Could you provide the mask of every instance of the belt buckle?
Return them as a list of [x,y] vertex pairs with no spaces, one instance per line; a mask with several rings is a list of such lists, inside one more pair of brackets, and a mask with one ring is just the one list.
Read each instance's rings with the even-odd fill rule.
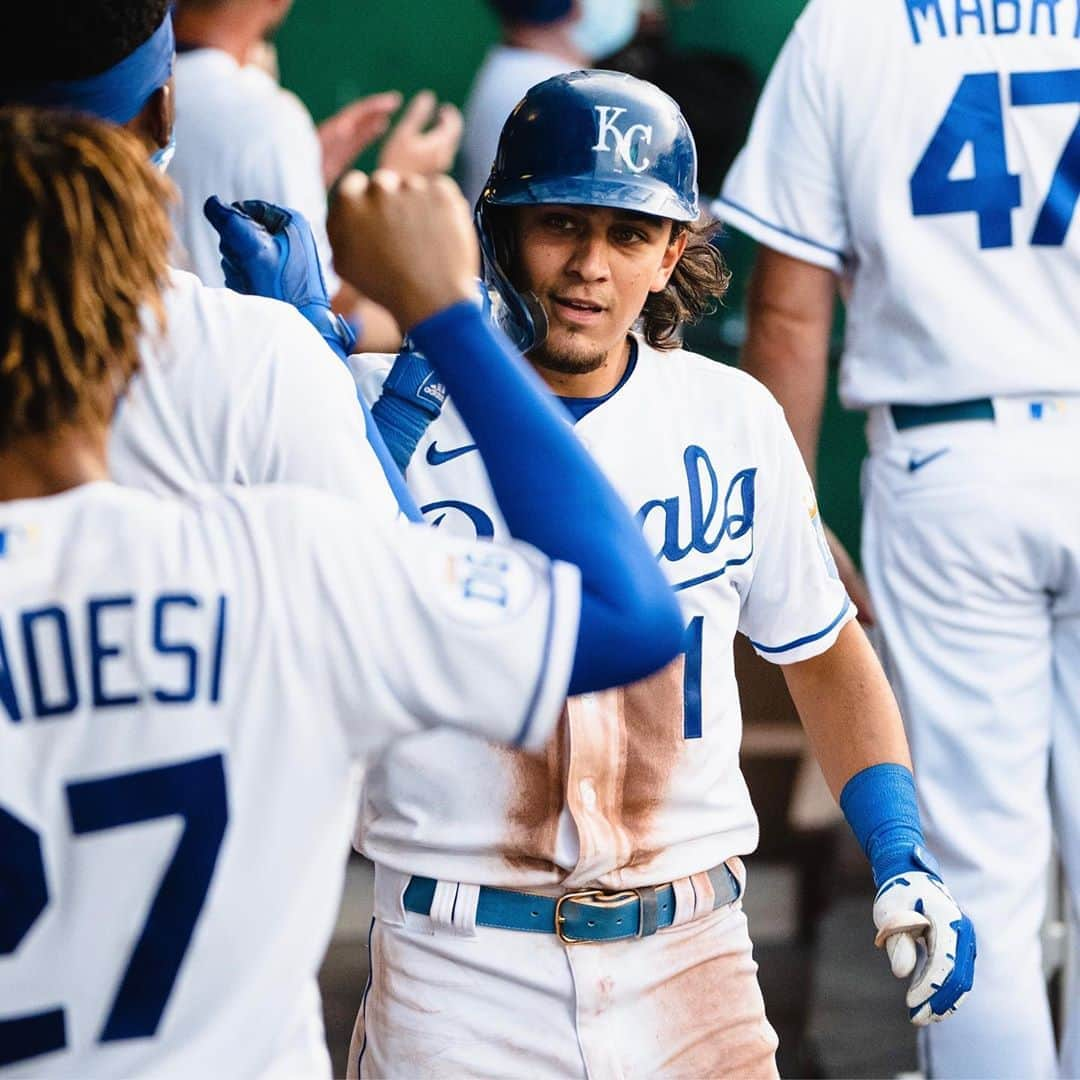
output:
[[[591,889],[565,893],[557,899],[555,910],[555,932],[559,940],[565,945],[580,944],[603,944],[602,939],[577,938],[568,936],[563,927],[566,920],[562,913],[562,905],[569,900],[591,903],[599,907],[619,907],[639,899],[638,893],[633,890],[625,890],[614,892],[596,889]],[[641,929],[639,917],[639,925],[634,936],[640,936]]]

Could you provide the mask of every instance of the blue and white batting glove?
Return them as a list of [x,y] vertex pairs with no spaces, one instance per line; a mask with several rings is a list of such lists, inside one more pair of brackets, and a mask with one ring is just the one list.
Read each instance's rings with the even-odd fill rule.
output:
[[875,945],[886,950],[893,973],[898,979],[913,976],[905,997],[912,1024],[923,1026],[940,1021],[955,1011],[972,987],[976,954],[975,933],[970,919],[963,913],[935,870],[928,852],[917,850],[915,857],[926,869],[902,873],[884,882],[877,894],[873,909],[873,918],[877,931]]
[[906,998],[911,1023],[921,1026],[942,1020],[953,1012],[972,987],[976,954],[975,930],[942,882],[935,860],[925,849],[912,772],[902,764],[885,762],[864,768],[849,779],[840,794],[840,806],[869,860],[878,889],[872,914],[877,931],[875,944],[886,949],[894,976],[911,979]]
[[331,310],[319,257],[310,225],[300,212],[260,200],[248,200],[227,205],[214,195],[204,204],[204,214],[218,233],[221,262],[227,286],[237,292],[280,300],[295,306],[344,361],[355,345],[356,333],[346,320]]

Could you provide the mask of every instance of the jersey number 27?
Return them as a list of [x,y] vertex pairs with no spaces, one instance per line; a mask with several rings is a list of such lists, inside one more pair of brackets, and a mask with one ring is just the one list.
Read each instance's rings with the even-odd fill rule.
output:
[[[998,72],[966,74],[910,179],[911,209],[916,216],[969,212],[978,216],[980,248],[987,249],[1013,246],[1012,210],[1021,205],[1021,177],[1008,169],[1001,89]],[[1063,246],[1080,193],[1080,121],[1066,142],[1029,242],[1038,246]],[[1080,103],[1080,68],[1051,71],[1012,73],[1007,79],[1012,108]],[[960,154],[970,142],[973,151],[974,175],[966,179],[953,179],[950,175]]]
[[[222,755],[215,755],[150,769],[70,783],[65,790],[72,833],[77,837],[171,817],[181,817],[184,826],[172,858],[163,875],[112,1002],[98,1041],[102,1043],[150,1037],[156,1033],[207,895],[228,819],[226,783]],[[49,890],[40,834],[0,805],[0,957],[14,953],[49,905]],[[39,1012],[0,1019],[0,1067],[62,1049],[68,1044],[65,1008],[58,1005]]]

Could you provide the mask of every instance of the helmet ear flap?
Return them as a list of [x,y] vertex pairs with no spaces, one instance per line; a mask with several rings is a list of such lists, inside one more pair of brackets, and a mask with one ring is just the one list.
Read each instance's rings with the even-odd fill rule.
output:
[[519,351],[525,353],[542,343],[547,335],[548,325],[546,313],[535,294],[519,292],[512,283],[507,272],[513,261],[513,230],[499,227],[499,210],[494,213],[482,198],[477,205],[474,219],[481,246],[483,284],[490,307],[490,319],[504,332]]

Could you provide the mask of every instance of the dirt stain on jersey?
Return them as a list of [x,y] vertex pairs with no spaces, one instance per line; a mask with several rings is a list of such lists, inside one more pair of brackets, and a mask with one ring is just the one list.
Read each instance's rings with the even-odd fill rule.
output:
[[671,776],[685,748],[683,675],[684,659],[680,656],[665,668],[646,679],[623,688],[621,692],[626,754],[622,777],[618,815],[627,834],[631,852],[627,864],[628,868],[645,866],[660,853],[653,832],[654,819],[668,792]]
[[663,838],[656,834],[655,820],[670,787],[671,776],[684,751],[683,712],[683,657],[646,679],[615,690],[571,699],[560,721],[557,736],[540,755],[504,749],[510,772],[507,839],[502,853],[515,870],[557,870],[554,860],[559,818],[564,805],[568,805],[577,825],[581,845],[579,867],[568,876],[576,884],[589,879],[617,887],[618,871],[628,868],[640,883],[640,872],[662,852]]
[[555,732],[544,751],[533,753],[500,747],[499,751],[507,759],[510,775],[510,791],[507,808],[508,818],[507,837],[501,852],[514,870],[559,872],[554,860],[559,817],[563,804],[568,743],[567,711],[565,705]]

